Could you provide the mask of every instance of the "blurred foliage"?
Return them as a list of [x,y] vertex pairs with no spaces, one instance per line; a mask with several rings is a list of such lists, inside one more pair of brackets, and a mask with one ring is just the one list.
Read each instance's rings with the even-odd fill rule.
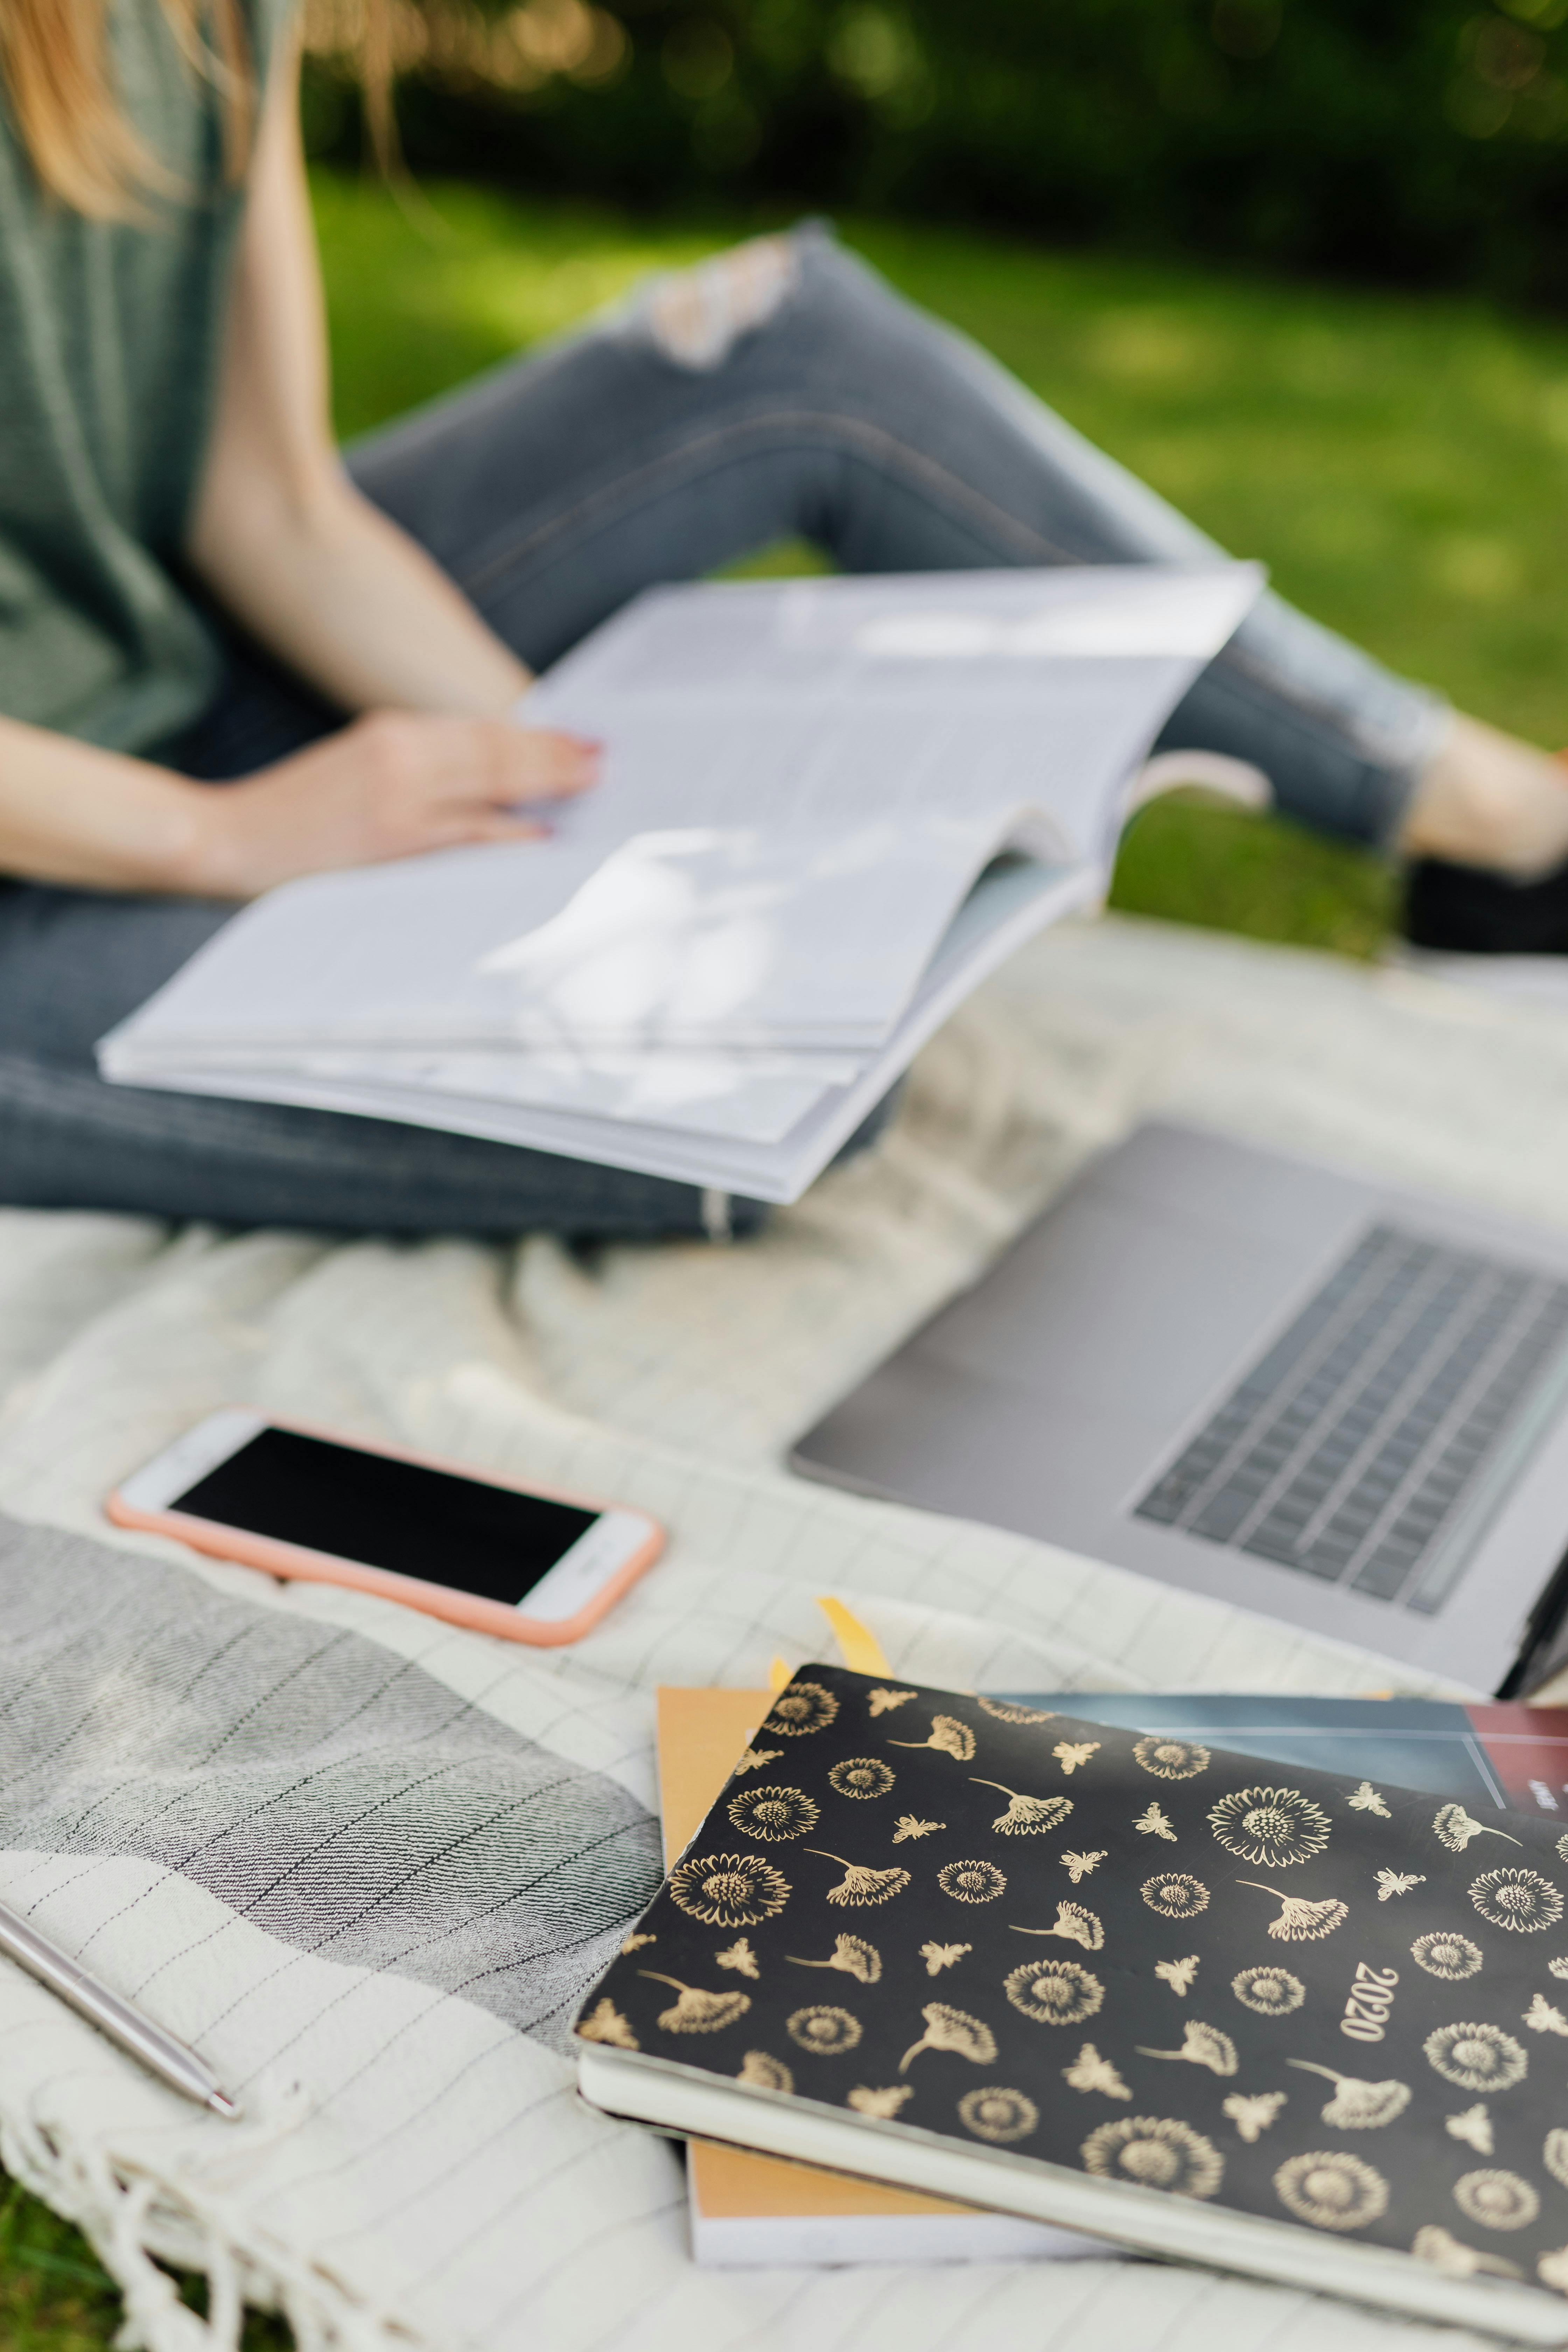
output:
[[357,69],[396,79],[404,143],[415,167],[649,205],[782,202],[1005,223],[1060,240],[1112,240],[1147,249],[1204,251],[1316,271],[1482,286],[1512,298],[1568,303],[1568,0],[310,0],[310,126],[316,153],[344,161],[358,149]]

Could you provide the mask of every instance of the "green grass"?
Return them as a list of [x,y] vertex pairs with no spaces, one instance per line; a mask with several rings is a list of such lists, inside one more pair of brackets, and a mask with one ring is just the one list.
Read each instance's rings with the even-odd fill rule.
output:
[[0,2191],[0,2341],[8,2352],[81,2352],[108,2343],[119,2320],[119,2302],[114,2287],[80,2236],[16,2184],[5,2184]]
[[[906,292],[973,334],[1070,421],[1172,499],[1233,551],[1264,558],[1281,591],[1405,672],[1440,686],[1465,708],[1551,746],[1568,742],[1568,540],[1559,518],[1568,493],[1568,328],[1502,317],[1473,302],[1342,289],[1035,250],[1000,240],[850,220],[842,233]],[[578,320],[652,269],[688,262],[765,223],[653,224],[454,186],[428,190],[429,218],[407,215],[374,184],[320,174],[316,193],[328,271],[341,428],[358,432]],[[1371,954],[1391,919],[1394,884],[1378,860],[1279,825],[1179,803],[1154,809],[1133,829],[1114,899],[1141,911]],[[791,569],[800,551],[785,551],[765,568]]]
[[[123,2315],[118,2291],[80,2234],[18,2185],[0,2179],[0,2345],[5,2352],[100,2352],[112,2344]],[[243,2352],[286,2352],[292,2339],[281,2321],[251,2312],[247,2318]],[[194,2310],[205,2310],[204,2285],[194,2278],[181,2278],[182,2295]]]

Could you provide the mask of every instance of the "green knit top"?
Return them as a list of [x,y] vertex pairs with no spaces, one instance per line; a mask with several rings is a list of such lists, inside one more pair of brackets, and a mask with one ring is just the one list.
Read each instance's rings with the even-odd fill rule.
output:
[[[39,187],[0,88],[0,713],[125,751],[148,748],[194,719],[213,696],[221,667],[214,637],[178,579],[178,558],[213,428],[224,314],[245,192],[226,184],[219,97],[180,54],[156,0],[111,0],[110,26],[121,95],[142,138],[190,189],[189,201],[159,205],[144,224],[96,223],[71,212]],[[290,0],[244,0],[259,75]]]

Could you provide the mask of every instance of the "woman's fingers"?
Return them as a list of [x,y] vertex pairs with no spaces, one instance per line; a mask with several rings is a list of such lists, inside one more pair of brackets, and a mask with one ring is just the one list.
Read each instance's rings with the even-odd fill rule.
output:
[[333,742],[353,765],[361,762],[375,791],[399,804],[462,802],[508,809],[529,802],[568,798],[591,787],[598,776],[599,746],[565,731],[521,729],[508,722],[383,710],[360,719]]
[[509,804],[533,800],[572,797],[592,788],[599,779],[603,752],[603,745],[576,735],[559,731],[509,728],[505,731],[513,738],[500,794]]
[[455,719],[432,722],[439,736],[433,777],[441,790],[460,798],[481,800],[501,808],[572,797],[593,787],[598,777],[602,746],[564,730],[524,729],[507,722]]

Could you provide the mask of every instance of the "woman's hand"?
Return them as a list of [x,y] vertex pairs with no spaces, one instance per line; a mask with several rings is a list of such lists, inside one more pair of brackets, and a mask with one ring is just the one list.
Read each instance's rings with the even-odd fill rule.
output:
[[196,895],[245,898],[306,873],[389,860],[459,845],[521,840],[548,833],[548,815],[538,804],[574,796],[596,781],[598,748],[576,737],[491,720],[386,710],[364,716],[327,740],[236,783],[201,789],[184,870],[176,887]]
[[96,890],[243,898],[313,870],[391,859],[461,844],[526,839],[548,832],[548,803],[582,792],[595,781],[598,748],[576,737],[490,719],[387,710],[366,715],[328,739],[253,776],[226,785],[196,782],[166,768],[0,717],[0,877]]

